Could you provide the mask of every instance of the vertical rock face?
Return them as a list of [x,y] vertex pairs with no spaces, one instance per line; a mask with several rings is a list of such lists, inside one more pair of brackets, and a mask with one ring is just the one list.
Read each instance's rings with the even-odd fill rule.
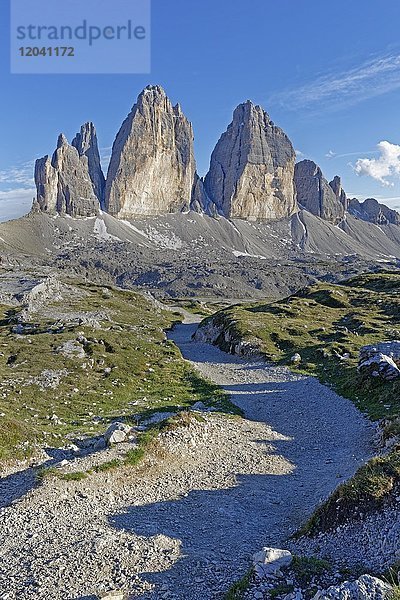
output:
[[35,166],[35,181],[37,189],[37,195],[36,202],[40,210],[44,212],[56,212],[76,217],[94,216],[98,213],[99,203],[94,191],[88,168],[88,158],[84,155],[80,156],[76,148],[70,145],[62,133],[58,139],[57,148],[52,157],[51,162],[48,156],[37,160]]
[[345,207],[342,202],[342,191],[337,184],[340,182],[334,180],[335,191],[324,177],[319,166],[311,160],[304,160],[296,164],[294,178],[297,195],[297,203],[313,214],[333,223],[337,223],[344,217]]
[[376,199],[372,198],[367,199],[363,202],[360,202],[355,198],[349,201],[348,211],[355,216],[363,220],[379,225],[384,225],[391,224],[400,225],[400,214],[395,210],[390,208],[383,204],[380,204]]
[[[183,114],[179,105],[173,106],[161,86],[148,86],[140,95],[131,112],[121,126],[114,143],[107,178],[105,194],[105,205],[108,212],[115,216],[128,219],[137,215],[155,215],[188,210],[192,199],[192,192],[196,186],[196,169],[193,150],[193,133],[191,124]],[[195,192],[199,193],[198,185]]]
[[348,200],[345,191],[344,191],[342,186],[341,179],[339,176],[335,176],[333,180],[329,183],[330,186],[334,192],[337,199],[343,206],[345,211],[347,210],[348,206]]
[[259,106],[248,101],[235,109],[232,122],[225,133],[223,133],[212,154],[209,171],[205,179],[205,189],[209,197],[215,204],[221,213],[227,217],[262,219],[278,219],[292,214],[296,208],[295,194],[293,182],[295,158],[295,154],[292,144],[284,132],[272,122],[266,112]]
[[91,180],[95,194],[99,201],[101,206],[103,206],[104,200],[105,178],[101,166],[96,131],[93,122],[88,122],[81,126],[80,132],[76,134],[75,138],[73,139],[72,144],[77,150],[80,156],[87,156],[89,176]]
[[51,213],[57,210],[58,178],[57,172],[52,165],[50,157],[48,155],[36,160],[34,176],[37,192],[36,201],[36,205],[41,211]]

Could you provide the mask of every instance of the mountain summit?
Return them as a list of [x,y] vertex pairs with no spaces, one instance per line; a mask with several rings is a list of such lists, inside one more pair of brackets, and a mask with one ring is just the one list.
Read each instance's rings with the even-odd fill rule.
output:
[[205,179],[206,192],[225,217],[231,217],[261,219],[277,219],[291,215],[296,209],[295,193],[293,183],[295,159],[295,152],[289,139],[282,129],[274,125],[265,111],[259,106],[247,101],[236,108],[233,115],[233,120],[221,137],[212,153],[209,171]]
[[139,215],[155,215],[188,210],[191,204],[193,188],[196,181],[196,167],[193,148],[193,133],[192,126],[181,110],[179,104],[173,106],[161,86],[148,86],[142,92],[132,110],[121,126],[114,143],[107,178],[105,197],[106,210],[116,217],[129,218]]
[[248,100],[234,110],[232,121],[217,143],[211,157],[209,170],[204,180],[197,174],[194,154],[192,125],[183,113],[179,104],[173,105],[161,86],[148,85],[142,92],[116,135],[106,180],[102,172],[95,128],[92,122],[84,123],[70,145],[63,134],[59,136],[57,148],[52,157],[46,156],[36,161],[35,180],[37,191],[34,208],[42,212],[65,214],[75,217],[97,216],[100,208],[118,219],[128,219],[192,211],[216,217],[235,218],[254,221],[278,220],[290,217],[303,210],[344,229],[348,215],[376,224],[400,224],[400,214],[371,198],[360,204],[357,199],[348,200],[338,175],[329,184],[316,162],[305,160],[295,164],[295,152],[291,141],[282,129],[274,124],[264,109]]

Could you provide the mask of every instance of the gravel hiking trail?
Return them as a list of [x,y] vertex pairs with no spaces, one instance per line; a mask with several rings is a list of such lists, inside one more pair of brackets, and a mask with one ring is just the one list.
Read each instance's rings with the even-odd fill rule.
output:
[[297,376],[284,368],[226,354],[213,346],[191,340],[199,319],[189,316],[168,335],[198,371],[228,391],[232,399],[244,412],[245,419],[211,412],[201,413],[187,425],[161,434],[159,455],[145,460],[144,467],[134,470],[118,469],[94,475],[80,482],[50,479],[28,491],[23,488],[19,498],[0,509],[0,600],[95,600],[102,590],[123,589],[130,593],[129,598],[183,600],[222,599],[230,585],[245,573],[252,554],[264,546],[285,547],[285,539],[294,532],[320,501],[371,456],[374,426],[356,410],[351,402],[342,398],[313,378]]

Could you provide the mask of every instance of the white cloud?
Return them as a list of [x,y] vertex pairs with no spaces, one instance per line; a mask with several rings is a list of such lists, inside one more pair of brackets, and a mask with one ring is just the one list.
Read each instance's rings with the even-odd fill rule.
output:
[[0,191],[0,222],[19,217],[29,212],[35,192],[34,188],[27,189],[25,188],[18,188],[12,190]]
[[379,153],[379,151],[363,151],[353,152],[341,153],[339,154],[331,150],[330,150],[325,154],[325,158],[332,159],[337,159],[354,156],[360,156],[360,154],[365,154],[370,155]]
[[319,106],[325,109],[337,109],[356,104],[364,100],[390,92],[400,88],[400,54],[394,54],[377,57],[345,71],[333,73],[317,77],[314,81],[294,89],[283,91],[271,97],[269,102],[276,102],[290,109],[296,109]]
[[360,177],[365,175],[371,177],[382,184],[384,186],[391,186],[395,185],[386,178],[400,175],[400,145],[392,144],[387,141],[381,141],[377,146],[380,153],[380,157],[371,159],[365,158],[358,159],[354,167],[354,170]]
[[17,218],[29,212],[32,204],[32,200],[35,194],[33,174],[34,168],[34,160],[19,163],[8,168],[0,170],[0,221],[5,221],[10,219]]
[[34,161],[28,161],[4,170],[0,170],[0,184],[17,185],[22,185],[31,186],[33,182]]

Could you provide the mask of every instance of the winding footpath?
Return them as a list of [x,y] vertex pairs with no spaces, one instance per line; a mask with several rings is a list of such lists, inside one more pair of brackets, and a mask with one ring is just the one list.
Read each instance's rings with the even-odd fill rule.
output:
[[327,495],[371,456],[374,428],[353,405],[313,378],[294,375],[286,369],[229,355],[212,346],[191,340],[198,320],[192,316],[175,328],[170,337],[199,372],[221,386],[231,394],[232,401],[244,411],[245,419],[209,413],[189,427],[162,434],[160,454],[136,472],[117,470],[93,476],[81,482],[49,480],[39,487],[21,493],[21,498],[0,510],[0,600],[94,600],[101,591],[114,588],[129,590],[132,598],[190,600],[221,599],[231,583],[242,575],[253,553],[266,545],[284,547],[286,539]]

